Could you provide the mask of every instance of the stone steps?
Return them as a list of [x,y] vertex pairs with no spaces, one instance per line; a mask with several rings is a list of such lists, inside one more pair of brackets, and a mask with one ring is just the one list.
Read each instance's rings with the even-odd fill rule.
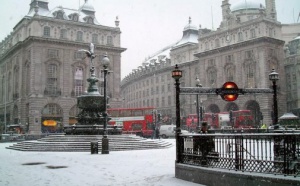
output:
[[[97,135],[91,136],[81,135],[75,136],[65,135],[67,136],[61,135],[53,135],[34,141],[25,141],[19,142],[6,148],[9,149],[23,151],[36,151],[59,152],[91,152],[91,142],[98,142],[98,151],[101,152],[102,146],[102,136],[95,136]],[[129,135],[112,135],[108,136],[109,142],[109,150],[112,151],[140,150],[168,148],[172,146],[172,143],[162,140],[155,140],[145,139],[137,136]]]

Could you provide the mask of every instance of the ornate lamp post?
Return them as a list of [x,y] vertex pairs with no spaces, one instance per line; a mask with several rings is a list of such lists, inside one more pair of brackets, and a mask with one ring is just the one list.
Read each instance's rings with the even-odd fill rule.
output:
[[[200,116],[199,103],[198,96],[200,95],[196,94],[196,105],[197,119],[197,131],[200,131],[201,126],[199,125],[201,124],[200,121],[201,120],[202,122],[202,118]],[[200,80],[197,76],[196,79],[196,87],[202,87],[201,82],[200,84]],[[202,108],[202,105],[201,106]],[[202,116],[202,113],[201,114]]]
[[273,125],[277,124],[278,122],[278,113],[277,96],[277,88],[276,81],[279,80],[279,74],[274,70],[276,69],[272,69],[272,71],[269,75],[269,80],[271,80],[273,85],[272,87],[273,89],[273,118],[274,116],[273,121]]
[[107,55],[106,53],[101,61],[101,63],[104,69],[103,68],[104,76],[104,96],[105,104],[103,113],[104,121],[105,119],[103,129],[104,129],[103,133],[102,144],[102,154],[109,154],[109,140],[107,134],[108,136],[107,127],[108,118],[107,109],[107,80],[108,68],[110,60],[109,59]]
[[179,137],[180,132],[181,134],[180,123],[180,102],[179,98],[180,90],[180,85],[179,81],[182,76],[182,71],[178,69],[178,65],[176,63],[175,68],[176,69],[172,71],[172,76],[175,80],[176,98],[176,132],[176,163],[179,163],[180,161],[180,156],[179,158],[180,150],[180,146],[183,144],[180,144]]

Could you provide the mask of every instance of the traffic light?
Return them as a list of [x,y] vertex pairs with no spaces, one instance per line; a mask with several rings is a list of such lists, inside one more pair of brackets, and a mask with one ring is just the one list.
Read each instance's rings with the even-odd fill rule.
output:
[[161,114],[159,112],[157,115],[157,121],[160,121],[161,119]]

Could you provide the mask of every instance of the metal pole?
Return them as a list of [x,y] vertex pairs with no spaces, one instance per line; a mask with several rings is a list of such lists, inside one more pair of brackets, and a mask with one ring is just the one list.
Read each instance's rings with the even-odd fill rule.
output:
[[197,119],[197,130],[200,130],[201,126],[200,125],[200,117],[199,106],[198,93],[196,96],[196,105]]
[[180,125],[180,101],[179,97],[180,91],[180,86],[179,79],[177,79],[175,80],[176,96],[176,163],[179,163],[180,161],[180,154],[179,149],[180,151],[180,145],[179,136],[181,132]]
[[108,71],[107,66],[104,66],[104,101],[105,99],[104,104],[105,104],[104,107],[103,115],[104,117],[103,135],[102,144],[102,154],[109,154],[109,145],[108,147],[109,143],[108,141],[107,122],[107,115],[108,117],[107,110],[107,77]]
[[277,87],[275,79],[273,82],[273,92],[274,90],[273,99],[273,104],[274,118],[273,125],[278,124],[278,112],[277,97]]

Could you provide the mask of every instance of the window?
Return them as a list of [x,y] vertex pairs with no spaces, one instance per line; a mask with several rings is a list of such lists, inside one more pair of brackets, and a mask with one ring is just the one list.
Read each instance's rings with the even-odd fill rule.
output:
[[231,64],[226,70],[226,75],[227,81],[234,81],[234,68]]
[[205,42],[205,50],[209,50],[209,43],[207,42]]
[[[14,94],[18,94],[19,92],[19,69],[17,66],[14,70]],[[15,98],[15,95],[14,96]]]
[[48,49],[48,58],[58,58],[59,57],[58,50],[54,49]]
[[98,43],[98,35],[97,34],[93,34],[92,37],[92,43]]
[[233,60],[233,55],[229,55],[225,56],[225,59],[226,63],[231,63],[235,60]]
[[92,24],[93,24],[93,18],[89,17],[87,20],[87,23]]
[[67,37],[67,30],[65,29],[61,29],[60,32],[60,38],[62,39],[66,39]]
[[83,41],[83,32],[79,31],[77,33],[77,41]]
[[74,80],[75,88],[74,86],[75,92],[75,96],[80,96],[82,94],[83,90],[83,68],[81,67],[76,67],[75,71]]
[[73,21],[76,21],[77,23],[78,19],[78,15],[74,14],[73,17]]
[[47,94],[52,95],[57,93],[58,86],[57,71],[57,65],[53,64],[49,64],[51,65],[48,65],[47,74],[47,81],[46,90]]
[[238,41],[243,41],[243,34],[244,33],[240,32],[238,34]]
[[59,11],[58,10],[56,18],[59,19],[63,19],[63,12]]
[[46,26],[44,28],[44,36],[50,37],[50,27]]
[[245,51],[245,59],[252,59],[253,57],[253,50],[248,50],[250,51]]
[[210,69],[208,72],[208,81],[210,85],[215,85],[216,84],[217,74],[216,70],[214,69]]
[[112,36],[107,36],[107,45],[113,45],[113,43]]
[[252,29],[250,30],[251,38],[255,38],[256,36],[256,34],[255,29]]
[[216,39],[215,42],[215,47],[220,47],[220,43],[219,39]]
[[250,63],[248,64],[247,64],[245,69],[246,71],[246,82],[247,80],[246,84],[248,88],[253,88],[255,87],[254,80],[254,66],[256,66],[251,63]]

